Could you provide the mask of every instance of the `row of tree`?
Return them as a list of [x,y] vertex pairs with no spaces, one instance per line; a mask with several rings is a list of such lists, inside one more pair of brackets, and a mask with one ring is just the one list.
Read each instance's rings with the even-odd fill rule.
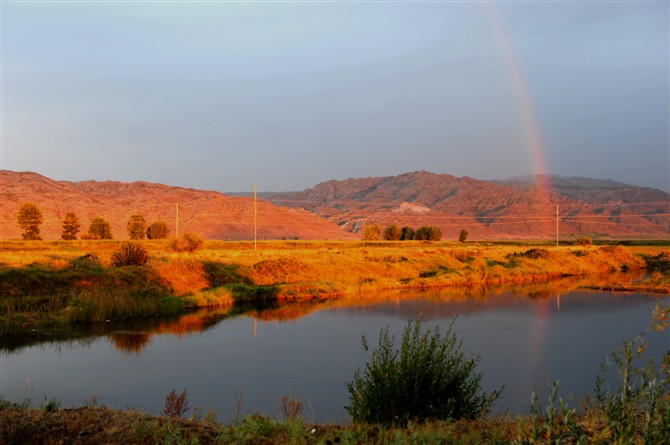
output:
[[[169,235],[169,226],[163,221],[156,221],[148,226],[145,218],[140,214],[133,214],[130,218],[126,227],[128,235],[132,240],[149,239],[166,239]],[[43,215],[38,206],[33,203],[25,203],[18,209],[17,222],[23,231],[22,236],[23,240],[41,240],[40,227],[43,221]],[[82,235],[81,239],[113,239],[110,222],[97,215],[91,222],[87,233]],[[62,232],[61,239],[66,240],[76,240],[81,228],[81,223],[76,213],[68,212],[65,216],[62,223]]]
[[[415,230],[408,226],[400,227],[394,224],[387,226],[384,230],[377,224],[373,224],[364,228],[363,237],[364,240],[379,240],[380,236],[385,240],[421,240],[440,241],[442,237],[442,231],[439,227],[433,226],[423,226]],[[459,242],[465,242],[469,234],[466,229],[462,229],[459,234]]]
[[363,239],[366,240],[379,240],[381,236],[385,240],[421,240],[440,241],[442,237],[442,231],[439,227],[433,226],[423,226],[417,229],[408,226],[400,227],[394,224],[390,225],[383,229],[377,224],[373,224],[364,228]]

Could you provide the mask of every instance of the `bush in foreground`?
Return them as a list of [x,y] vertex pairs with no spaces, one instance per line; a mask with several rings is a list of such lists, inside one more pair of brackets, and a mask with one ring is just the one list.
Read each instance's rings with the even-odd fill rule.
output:
[[[413,421],[440,420],[467,418],[471,419],[487,414],[501,393],[502,388],[490,394],[482,393],[480,383],[483,375],[474,371],[479,357],[467,359],[453,329],[453,321],[443,336],[437,326],[432,334],[430,330],[421,334],[421,322],[408,323],[403,332],[400,350],[394,349],[394,338],[386,328],[381,329],[378,348],[373,353],[363,372],[356,370],[353,381],[346,383],[350,396],[350,406],[345,408],[355,422],[375,423],[404,426]],[[367,340],[363,337],[362,342],[364,350],[368,351]]]
[[149,261],[150,257],[147,249],[137,242],[124,242],[112,255],[112,264],[114,267],[129,266],[141,266],[145,264]]

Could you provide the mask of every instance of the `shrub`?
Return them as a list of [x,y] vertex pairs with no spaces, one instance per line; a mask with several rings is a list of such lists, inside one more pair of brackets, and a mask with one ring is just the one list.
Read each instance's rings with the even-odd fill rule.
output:
[[384,240],[399,240],[402,234],[401,229],[397,225],[393,224],[394,225],[389,225],[384,231],[384,232],[383,236]]
[[147,263],[150,258],[147,249],[138,242],[123,242],[119,249],[112,253],[112,264],[114,267],[129,266],[141,266]]
[[24,232],[21,237],[25,240],[41,240],[40,231],[39,227],[43,221],[42,211],[33,203],[29,202],[21,205],[18,212],[17,219],[18,224]]
[[168,238],[170,230],[168,225],[163,221],[154,221],[146,230],[147,238],[152,240],[159,239],[164,239]]
[[89,235],[88,239],[113,239],[111,228],[108,221],[101,217],[95,217],[92,221],[89,227],[88,234]]
[[[422,334],[420,321],[408,323],[403,332],[400,350],[394,349],[394,337],[389,334],[388,327],[381,330],[378,349],[374,351],[363,372],[356,370],[353,381],[346,383],[350,396],[350,405],[346,409],[354,421],[405,426],[411,421],[440,420],[478,417],[487,414],[503,388],[490,394],[482,393],[480,385],[482,374],[474,372],[479,357],[467,359],[461,349],[461,344],[453,330],[453,321],[443,337],[436,326],[434,333],[429,330]],[[367,339],[362,337],[363,350],[368,351]]]
[[128,222],[126,227],[129,238],[133,240],[137,240],[144,239],[145,235],[146,225],[146,220],[142,215],[138,214],[133,214],[130,218]]
[[381,232],[381,227],[377,224],[373,224],[369,226],[364,227],[363,240],[370,241],[378,240],[380,236]]
[[65,216],[62,225],[62,233],[61,238],[64,240],[77,240],[77,233],[79,232],[81,225],[78,217],[72,212],[68,212]]
[[170,241],[169,246],[170,250],[177,252],[194,252],[202,247],[204,243],[204,241],[201,235],[189,232],[186,232],[178,238],[174,238]]
[[577,244],[583,246],[589,246],[593,244],[593,242],[591,238],[589,237],[582,237],[578,239],[577,240]]
[[461,229],[460,233],[459,234],[459,242],[463,243],[467,240],[469,233],[466,229]]

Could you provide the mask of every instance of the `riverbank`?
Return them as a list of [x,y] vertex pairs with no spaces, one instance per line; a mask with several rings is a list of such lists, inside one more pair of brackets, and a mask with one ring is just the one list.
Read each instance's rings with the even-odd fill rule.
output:
[[[121,243],[114,241],[76,241],[71,242],[6,242],[0,244],[0,335],[33,335],[65,333],[78,323],[152,316],[156,314],[172,314],[199,307],[226,306],[259,301],[291,302],[333,299],[388,289],[409,288],[465,287],[473,288],[504,284],[539,283],[566,276],[580,276],[612,271],[644,268],[663,257],[664,246],[625,247],[619,246],[551,246],[515,244],[403,242],[313,242],[283,241],[259,243],[257,250],[252,243],[207,242],[204,249],[191,254],[170,252],[165,241],[143,241],[151,260],[144,266],[111,267],[111,256]],[[670,284],[666,273],[657,272],[641,283],[603,283],[621,290],[632,285],[650,292],[670,293]]]
[[[550,415],[506,416],[446,422],[431,422],[412,424],[405,428],[360,424],[314,424],[285,411],[278,420],[258,415],[249,415],[225,425],[196,415],[186,419],[164,416],[153,416],[135,410],[116,410],[103,407],[87,407],[66,409],[52,408],[0,408],[0,442],[6,445],[37,443],[45,445],[76,444],[80,445],[117,444],[245,444],[268,445],[394,444],[439,443],[459,444],[560,443],[608,443],[613,434],[607,427],[607,414],[601,409],[593,409],[577,414],[571,410],[564,411],[558,410]],[[647,427],[642,416],[633,423],[631,437],[621,443],[645,443],[643,432]]]

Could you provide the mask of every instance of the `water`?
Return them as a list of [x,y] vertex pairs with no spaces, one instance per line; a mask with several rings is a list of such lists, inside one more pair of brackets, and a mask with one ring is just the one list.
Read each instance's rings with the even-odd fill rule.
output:
[[[305,404],[304,416],[317,422],[346,420],[344,407],[348,401],[346,383],[366,359],[360,344],[362,334],[368,337],[371,348],[376,344],[380,328],[387,325],[398,339],[407,320],[422,317],[425,327],[440,326],[444,331],[456,315],[455,327],[467,352],[481,356],[478,369],[484,373],[483,386],[488,391],[505,385],[503,396],[496,406],[496,412],[527,413],[532,389],[547,393],[555,379],[560,379],[561,396],[576,401],[592,391],[601,360],[625,338],[632,339],[649,325],[651,312],[659,301],[668,305],[670,298],[642,294],[581,291],[560,292],[560,286],[538,286],[465,295],[455,291],[393,292],[371,296],[353,296],[341,301],[260,309],[236,315],[223,311],[203,312],[172,319],[156,319],[128,324],[94,325],[78,339],[20,346],[3,344],[0,354],[0,393],[9,400],[20,401],[28,395],[36,406],[46,399],[57,398],[63,406],[80,405],[92,397],[113,408],[137,408],[160,414],[167,392],[187,390],[191,406],[217,410],[219,420],[228,421],[235,413],[236,397],[242,397],[241,414],[256,412],[272,415],[278,409],[281,396],[294,396]],[[650,335],[650,354],[660,357],[670,348],[668,332]]]

